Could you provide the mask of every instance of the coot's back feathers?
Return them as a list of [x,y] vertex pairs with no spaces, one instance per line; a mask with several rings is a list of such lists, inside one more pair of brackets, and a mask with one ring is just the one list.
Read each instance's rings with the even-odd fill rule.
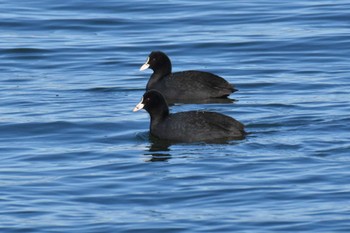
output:
[[245,134],[244,132],[243,125],[239,122],[232,118],[215,112],[195,111],[189,111],[187,112],[183,112],[171,114],[165,120],[162,124],[153,127],[152,132],[157,137],[175,141],[188,142],[195,142],[202,141],[202,142],[218,140],[234,140],[243,139]]

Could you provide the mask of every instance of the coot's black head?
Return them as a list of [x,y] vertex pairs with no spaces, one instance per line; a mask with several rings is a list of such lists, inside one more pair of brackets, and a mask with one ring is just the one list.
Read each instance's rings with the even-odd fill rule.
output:
[[149,55],[145,64],[141,66],[140,70],[142,71],[148,68],[152,69],[155,72],[161,72],[166,74],[170,74],[171,72],[171,62],[168,56],[164,53],[160,51],[152,51]]
[[132,110],[135,112],[144,109],[151,115],[151,118],[156,118],[160,117],[161,118],[167,116],[169,113],[169,109],[165,99],[161,93],[155,90],[150,90],[145,93],[142,98],[139,104],[137,104],[135,108]]

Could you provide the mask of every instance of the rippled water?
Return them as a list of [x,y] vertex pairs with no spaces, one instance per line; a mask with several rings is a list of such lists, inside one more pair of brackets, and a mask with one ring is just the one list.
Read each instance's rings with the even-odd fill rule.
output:
[[[350,126],[349,82],[350,66],[350,3],[346,1],[291,1],[287,2],[265,1],[128,1],[0,1],[0,152],[0,232],[283,232],[350,232],[349,174]],[[172,59],[174,71],[193,69],[209,71],[218,74],[236,85],[239,91],[230,96],[235,103],[180,104],[170,107],[173,112],[201,109],[224,113],[245,123],[249,136],[244,141],[234,141],[223,144],[181,144],[167,145],[151,140],[148,135],[149,119],[147,112],[132,113],[132,109],[141,99],[150,71],[140,73],[139,69],[151,50],[164,50]]]

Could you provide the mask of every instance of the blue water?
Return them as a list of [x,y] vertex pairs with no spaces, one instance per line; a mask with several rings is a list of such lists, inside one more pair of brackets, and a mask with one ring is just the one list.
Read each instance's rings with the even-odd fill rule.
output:
[[[0,1],[0,232],[235,232],[350,232],[350,226],[350,80],[350,1],[264,1],[181,1],[108,0],[100,1],[27,1]],[[133,114],[132,109],[139,102],[151,71],[140,72],[139,68],[152,50],[162,50],[171,57],[174,71],[193,69],[213,72],[235,84],[239,91],[230,96],[235,103],[179,104],[171,107],[172,112],[200,109],[224,113],[244,123],[249,134],[245,140],[229,142],[225,144],[179,144],[167,145],[153,141],[148,136],[149,116],[144,110]]]

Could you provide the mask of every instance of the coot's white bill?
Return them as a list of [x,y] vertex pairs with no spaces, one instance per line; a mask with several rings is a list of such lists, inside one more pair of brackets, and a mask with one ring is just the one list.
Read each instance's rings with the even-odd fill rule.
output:
[[140,71],[142,71],[148,69],[150,65],[148,64],[149,60],[149,57],[148,57],[146,62],[140,67]]
[[133,110],[133,112],[139,111],[140,110],[144,108],[143,99],[143,97],[140,102],[137,104]]

